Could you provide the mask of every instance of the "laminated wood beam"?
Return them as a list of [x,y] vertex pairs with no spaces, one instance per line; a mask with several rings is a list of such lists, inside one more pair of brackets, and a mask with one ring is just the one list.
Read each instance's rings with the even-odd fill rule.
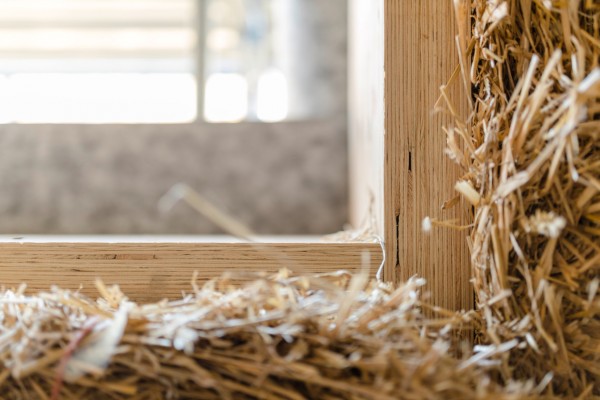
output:
[[[472,289],[470,283],[470,266],[465,232],[446,229],[435,229],[428,235],[422,231],[422,220],[426,217],[450,220],[462,225],[467,223],[466,204],[462,203],[447,211],[442,211],[442,205],[457,195],[454,186],[461,173],[458,167],[445,156],[446,138],[443,128],[452,118],[443,113],[434,111],[434,107],[440,96],[440,86],[448,82],[459,64],[455,42],[456,25],[452,1],[427,0],[415,1],[390,0],[385,2],[385,128],[386,132],[385,195],[386,219],[397,222],[397,229],[390,229],[386,235],[387,240],[397,242],[396,257],[391,257],[395,264],[387,267],[396,269],[396,280],[404,280],[416,273],[428,280],[433,303],[451,309],[470,309],[472,305]],[[456,78],[448,87],[448,93],[458,112],[465,114],[467,102],[460,79]]]
[[284,241],[255,243],[194,241],[179,242],[138,240],[134,237],[113,239],[97,239],[39,237],[33,240],[16,241],[9,239],[0,240],[0,284],[7,288],[14,288],[25,282],[30,292],[49,289],[51,285],[58,285],[62,288],[76,290],[80,288],[85,295],[97,297],[94,281],[99,278],[107,285],[118,284],[123,292],[132,299],[139,302],[154,302],[165,298],[176,299],[181,297],[183,292],[190,293],[193,274],[197,273],[197,283],[201,284],[226,272],[232,272],[232,284],[237,285],[256,277],[258,273],[272,274],[285,267],[296,273],[320,273],[333,272],[343,268],[356,273],[366,266],[373,276],[382,260],[381,246],[375,243],[362,243],[288,242]]
[[[433,112],[440,95],[440,86],[449,82],[459,64],[455,41],[457,31],[452,1],[428,0],[413,1],[395,0],[352,0],[350,22],[350,99],[351,199],[353,222],[357,228],[366,221],[385,241],[387,261],[384,276],[389,281],[403,281],[414,275],[426,277],[434,304],[453,309],[471,309],[473,300],[470,282],[470,266],[465,232],[437,228],[427,235],[422,229],[422,220],[427,217],[449,220],[462,225],[468,222],[467,206],[462,202],[450,210],[442,211],[442,205],[457,195],[453,188],[460,171],[444,154],[446,138],[443,128],[451,120],[447,114]],[[465,115],[467,111],[467,98],[460,79],[457,75],[446,90],[458,113]]]

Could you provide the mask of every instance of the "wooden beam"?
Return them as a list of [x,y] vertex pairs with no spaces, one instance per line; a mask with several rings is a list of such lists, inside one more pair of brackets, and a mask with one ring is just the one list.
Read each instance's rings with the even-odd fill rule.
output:
[[[386,270],[393,269],[397,280],[402,281],[415,274],[427,279],[434,304],[451,309],[471,309],[473,302],[472,289],[470,283],[470,266],[465,233],[446,229],[435,229],[429,234],[422,231],[422,220],[426,217],[457,221],[460,225],[467,222],[467,206],[463,203],[447,211],[442,211],[442,203],[455,197],[454,185],[461,172],[444,154],[446,137],[442,127],[450,122],[450,116],[434,112],[434,107],[440,96],[440,86],[448,82],[459,63],[455,44],[456,28],[452,0],[427,0],[413,1],[385,0],[385,157],[384,176],[385,218],[391,225],[385,230],[389,262]],[[467,111],[467,99],[458,78],[447,89],[458,111],[464,115]]]
[[252,278],[248,273],[275,273],[284,266],[296,273],[316,273],[333,272],[340,269],[358,272],[366,265],[373,276],[383,259],[380,245],[373,243],[276,242],[270,243],[200,242],[123,242],[124,239],[89,242],[84,240],[70,241],[38,238],[34,240],[18,242],[8,240],[0,241],[0,284],[6,288],[14,288],[25,282],[30,292],[49,289],[51,285],[58,285],[62,288],[75,290],[81,287],[83,293],[93,297],[97,295],[94,285],[95,278],[101,278],[107,285],[118,284],[126,295],[137,302],[150,302],[168,298],[172,299],[181,297],[183,291],[190,292],[192,276],[197,271],[200,284],[225,272],[232,272],[232,283],[238,285]]
[[[357,229],[368,228],[383,239],[386,230],[390,224],[384,217],[384,99],[384,0],[351,0],[349,8],[349,66],[348,70],[349,114],[349,124],[350,222]],[[394,270],[387,268],[384,278],[389,281],[394,281]]]
[[[440,95],[440,86],[448,82],[459,63],[455,45],[455,25],[452,0],[350,0],[350,57],[349,79],[351,216],[353,225],[358,229],[367,222],[375,233],[384,238],[386,249],[386,263],[384,278],[389,281],[401,282],[414,275],[425,277],[435,304],[452,309],[471,308],[473,301],[465,233],[440,229],[426,235],[421,228],[423,218],[428,216],[465,224],[467,220],[467,206],[463,203],[448,211],[441,211],[442,203],[456,196],[452,186],[461,173],[444,154],[446,139],[442,127],[450,122],[447,116],[434,113],[434,107]],[[448,89],[459,113],[466,113],[467,100],[457,77]]]

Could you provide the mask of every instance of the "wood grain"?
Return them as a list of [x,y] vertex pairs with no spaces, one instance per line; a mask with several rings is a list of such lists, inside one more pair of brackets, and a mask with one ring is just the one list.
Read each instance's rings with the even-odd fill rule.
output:
[[[386,252],[385,280],[399,282],[415,274],[427,278],[434,303],[452,309],[472,308],[472,289],[469,283],[470,271],[465,234],[448,230],[436,229],[429,235],[422,232],[421,223],[425,216],[447,220],[455,219],[463,225],[467,220],[467,207],[463,202],[451,210],[442,212],[441,205],[456,196],[452,186],[461,173],[444,155],[446,137],[441,127],[450,121],[446,115],[434,114],[434,107],[440,95],[439,86],[448,82],[459,63],[455,45],[456,32],[452,2],[436,0],[407,1],[397,0],[352,0],[350,4],[350,60],[349,76],[351,217],[353,225],[359,229],[367,220],[374,232],[384,237]],[[467,100],[459,79],[455,79],[448,91],[459,113],[466,113]]]
[[[383,238],[386,229],[395,225],[395,221],[387,221],[384,216],[383,200],[384,190],[383,180],[384,176],[384,17],[384,0],[351,0],[349,8],[349,107],[349,125],[350,221],[355,228],[363,229],[367,226],[376,234]],[[388,270],[384,279],[394,281],[393,270]]]
[[119,284],[121,288],[131,299],[141,302],[150,302],[168,298],[180,298],[183,291],[190,291],[193,274],[196,270],[200,282],[204,282],[225,272],[248,275],[235,277],[232,283],[241,284],[249,279],[248,272],[275,273],[284,266],[296,273],[322,273],[345,269],[359,272],[366,260],[370,260],[368,267],[373,276],[381,262],[382,254],[380,245],[371,243],[195,243],[154,243],[150,242],[130,243],[88,242],[43,242],[38,240],[22,243],[0,242],[0,284],[7,288],[13,288],[25,282],[31,291],[47,290],[52,285],[58,285],[62,288],[75,290],[81,287],[84,294],[95,296],[94,280],[99,277],[107,284]]
[[[469,283],[470,267],[465,233],[444,229],[434,229],[431,234],[424,233],[420,227],[425,216],[465,223],[467,219],[466,205],[462,203],[450,210],[442,212],[442,203],[456,196],[453,187],[461,172],[444,154],[447,139],[441,127],[450,121],[449,116],[433,111],[440,94],[439,87],[448,82],[459,62],[455,45],[456,26],[451,1],[429,0],[414,1],[386,0],[385,5],[385,129],[384,205],[386,221],[398,221],[397,229],[385,228],[388,258],[388,275],[396,274],[396,279],[400,281],[417,274],[426,278],[434,304],[452,309],[471,309],[473,302],[472,289]],[[459,113],[467,113],[467,100],[459,78],[447,89]]]

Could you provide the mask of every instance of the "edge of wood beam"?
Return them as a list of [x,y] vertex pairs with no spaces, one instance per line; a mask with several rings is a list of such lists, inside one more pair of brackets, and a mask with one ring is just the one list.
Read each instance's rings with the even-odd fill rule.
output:
[[275,273],[284,267],[298,274],[308,274],[332,272],[342,269],[357,273],[367,267],[373,277],[383,259],[380,244],[359,242],[341,243],[314,242],[294,243],[275,242],[267,243],[197,242],[140,242],[136,243],[84,242],[5,242],[0,241],[0,284],[6,288],[14,288],[25,282],[30,293],[48,289],[54,284],[64,289],[78,290],[91,297],[98,297],[94,282],[98,277],[107,285],[118,284],[123,292],[132,300],[143,303],[156,301],[166,298],[172,299],[181,298],[183,292],[190,294],[192,277],[196,271],[199,285],[228,271],[233,274],[232,284],[239,285],[252,278],[249,273]]

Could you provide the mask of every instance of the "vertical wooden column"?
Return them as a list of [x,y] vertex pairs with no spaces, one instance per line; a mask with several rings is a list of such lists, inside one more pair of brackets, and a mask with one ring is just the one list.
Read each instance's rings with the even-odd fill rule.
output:
[[[454,219],[465,222],[465,204],[461,204],[445,212],[441,211],[442,204],[456,195],[453,187],[461,171],[444,155],[446,138],[442,127],[449,123],[449,117],[433,111],[440,94],[439,87],[449,80],[458,63],[455,41],[456,27],[452,0],[424,0],[418,1],[386,0],[385,5],[385,141],[384,192],[386,221],[396,221],[397,230],[386,228],[386,239],[391,260],[387,267],[395,270],[396,280],[403,280],[415,274],[426,277],[435,304],[452,309],[472,308],[472,290],[469,284],[470,270],[465,233],[444,229],[435,229],[429,234],[422,232],[422,220],[427,216],[444,219]],[[466,101],[459,79],[447,89],[460,112],[466,112]],[[391,242],[397,242],[397,249],[392,249]]]
[[[434,107],[440,95],[440,86],[448,82],[458,64],[455,40],[456,30],[452,0],[421,0],[417,1],[395,0],[351,0],[350,115],[351,179],[355,201],[351,205],[354,216],[365,212],[367,199],[358,200],[366,187],[369,191],[371,215],[375,215],[376,229],[385,238],[387,259],[384,278],[398,283],[416,274],[427,279],[434,304],[452,309],[467,309],[472,307],[472,289],[469,283],[470,269],[465,232],[437,228],[428,234],[422,231],[422,218],[429,217],[467,223],[467,204],[461,203],[450,210],[442,211],[442,203],[456,196],[453,186],[461,171],[444,155],[446,138],[442,127],[450,122],[449,115],[434,112]],[[467,113],[467,100],[459,78],[448,87],[448,92],[460,113]],[[381,29],[382,41],[378,34]]]
[[[350,186],[350,221],[355,228],[364,228],[367,224],[373,232],[383,238],[387,223],[384,217],[383,199],[384,195],[384,115],[385,111],[384,98],[384,0],[349,0],[349,48],[348,87],[349,99],[348,110],[349,114]],[[385,276],[389,280],[393,280],[393,276]]]

